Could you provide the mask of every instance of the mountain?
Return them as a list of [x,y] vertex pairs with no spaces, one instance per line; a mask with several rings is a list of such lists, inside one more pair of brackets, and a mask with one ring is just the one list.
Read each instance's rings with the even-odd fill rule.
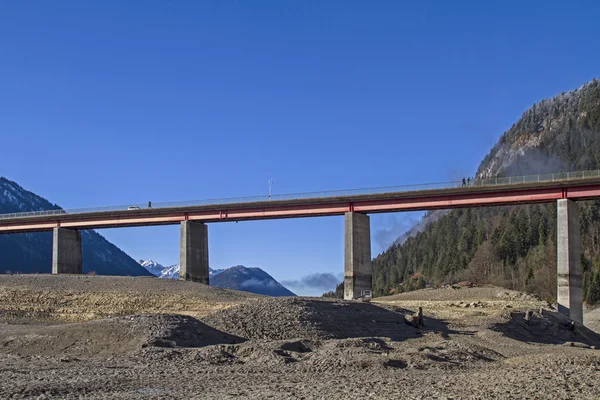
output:
[[[0,235],[0,273],[14,272],[31,273],[50,273],[52,260],[52,232],[42,232],[40,233],[6,234]],[[107,275],[144,275],[149,276],[150,274],[130,257],[93,230],[82,231],[83,273],[93,273]],[[60,209],[60,207],[35,194],[24,189],[16,183],[7,179],[0,177],[0,214],[33,211],[51,210]]]
[[[149,272],[154,275],[160,278],[175,279],[179,279],[180,266],[177,264],[166,267],[152,260],[140,260],[139,263],[142,266]],[[209,267],[209,278],[217,275],[224,271],[224,269],[220,269],[214,270]]]
[[[496,284],[509,288],[534,292],[547,299],[555,299],[556,293],[556,204],[533,204],[530,205],[448,210],[415,235],[393,245],[373,260],[373,283],[375,296],[467,279],[475,282]],[[476,174],[476,178],[485,178],[600,169],[600,80],[594,80],[577,89],[534,104],[499,140],[480,164]],[[600,200],[578,202],[581,214],[582,244],[582,279],[584,299],[591,303],[600,303]]]
[[[209,278],[210,286],[231,289],[272,296],[295,296],[295,294],[288,290],[267,273],[259,268],[250,268],[239,265],[230,268],[213,270],[209,267]],[[165,267],[151,260],[140,260],[139,263],[151,273],[161,278],[179,279],[179,265],[174,265],[169,267]]]
[[152,260],[140,260],[139,264],[152,274],[160,278],[178,279],[179,275],[179,265],[175,265],[166,267]]
[[290,291],[265,272],[259,268],[249,268],[239,265],[227,269],[210,280],[210,285],[216,287],[233,289],[271,296],[296,296]]

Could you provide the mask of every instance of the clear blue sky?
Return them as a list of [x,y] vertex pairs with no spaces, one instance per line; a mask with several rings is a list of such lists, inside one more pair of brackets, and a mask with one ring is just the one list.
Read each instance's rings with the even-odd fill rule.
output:
[[[396,1],[214,1],[102,1],[88,2],[38,1],[0,2],[0,174],[66,208],[266,194],[268,178],[274,179],[273,193],[311,191],[444,181],[472,174],[497,139],[534,102],[577,87],[600,74],[599,5],[597,1],[408,2]],[[278,279],[298,279],[312,273],[343,271],[343,218],[333,218],[217,224],[209,226],[210,262],[215,269],[238,264],[261,267]],[[178,227],[100,230],[100,232],[135,258],[152,258],[164,264],[178,263]],[[380,252],[416,215],[378,215],[372,217],[373,256]]]

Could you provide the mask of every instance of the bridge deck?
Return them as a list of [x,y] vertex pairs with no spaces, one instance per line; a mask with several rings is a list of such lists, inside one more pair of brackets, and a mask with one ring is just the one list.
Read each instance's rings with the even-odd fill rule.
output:
[[269,200],[216,204],[152,208],[143,208],[135,210],[117,210],[71,213],[67,211],[58,210],[49,215],[30,215],[10,217],[6,215],[0,215],[0,233],[13,233],[51,230],[56,227],[83,229],[176,224],[186,220],[205,222],[217,222],[343,215],[347,211],[374,213],[423,210],[549,202],[562,198],[578,200],[600,197],[600,177],[579,179],[499,185],[486,185],[380,193],[373,194],[341,195],[283,200]]

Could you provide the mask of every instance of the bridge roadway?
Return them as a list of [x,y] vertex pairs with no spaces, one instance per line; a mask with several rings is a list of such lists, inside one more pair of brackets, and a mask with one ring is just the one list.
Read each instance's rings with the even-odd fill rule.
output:
[[600,197],[600,177],[589,178],[550,182],[540,182],[487,186],[477,186],[341,196],[298,199],[215,204],[196,206],[145,208],[126,210],[55,214],[49,215],[37,215],[9,218],[0,218],[0,233],[12,233],[50,231],[58,227],[81,230],[91,229],[178,224],[185,220],[205,223],[326,216],[339,216],[351,211],[364,214],[392,212],[522,204],[552,202],[561,199],[581,200]]
[[[340,195],[341,191],[325,196],[289,198],[263,201],[241,201],[231,200],[220,203],[185,206],[164,206],[129,210],[125,207],[98,211],[78,210],[55,211],[0,215],[0,234],[45,231],[53,231],[52,273],[56,274],[69,273],[82,274],[81,230],[103,228],[180,224],[180,279],[208,284],[208,223],[253,220],[345,215],[345,258],[344,299],[353,299],[363,296],[372,290],[372,276],[369,214],[374,213],[557,202],[557,298],[560,311],[577,323],[583,323],[581,283],[579,210],[576,201],[600,197],[600,170],[553,175],[513,178],[500,178],[472,186],[435,189],[394,191],[390,189],[380,189],[378,193]],[[528,183],[498,184],[498,180],[519,181]]]

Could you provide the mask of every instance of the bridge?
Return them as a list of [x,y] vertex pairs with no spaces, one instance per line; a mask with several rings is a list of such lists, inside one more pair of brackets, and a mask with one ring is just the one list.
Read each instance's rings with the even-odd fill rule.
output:
[[344,297],[348,299],[357,298],[366,290],[371,290],[370,214],[376,213],[557,202],[557,262],[559,310],[581,324],[583,319],[581,285],[579,213],[576,201],[600,197],[600,170],[563,173],[477,180],[468,185],[458,182],[448,182],[432,184],[282,195],[152,204],[66,210],[62,209],[5,214],[0,214],[0,234],[53,231],[53,247],[52,270],[54,274],[82,272],[81,240],[80,230],[103,228],[181,224],[180,249],[180,279],[208,283],[208,223],[325,216],[345,216],[345,262]]

